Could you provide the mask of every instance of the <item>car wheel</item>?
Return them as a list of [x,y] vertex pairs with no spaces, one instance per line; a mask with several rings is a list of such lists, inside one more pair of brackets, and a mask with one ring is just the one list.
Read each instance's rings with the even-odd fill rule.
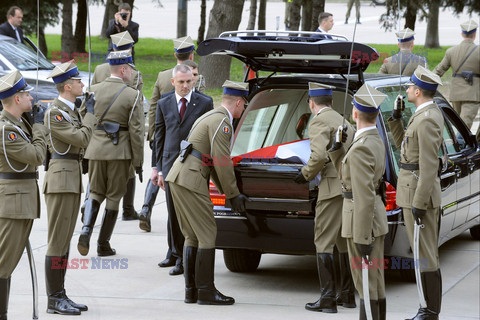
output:
[[256,270],[259,264],[261,257],[261,252],[251,250],[243,249],[224,249],[223,255],[225,264],[228,269],[233,272],[252,272]]
[[480,225],[477,225],[477,226],[470,228],[470,233],[473,238],[477,240],[480,240]]

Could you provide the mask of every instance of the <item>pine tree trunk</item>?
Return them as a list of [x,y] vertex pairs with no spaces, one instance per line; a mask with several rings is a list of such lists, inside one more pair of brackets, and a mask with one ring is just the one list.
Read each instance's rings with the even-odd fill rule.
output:
[[71,56],[75,49],[75,44],[73,36],[72,15],[72,10],[73,0],[62,0],[63,7],[62,10],[62,26],[61,47],[61,51],[69,60]]
[[[227,31],[238,30],[245,0],[229,1],[231,0],[215,0],[214,4],[209,16],[209,25],[206,39],[218,37],[221,32]],[[212,55],[201,57],[199,65],[200,73],[205,76],[208,88],[221,88],[221,87],[225,80],[229,79],[230,71],[231,58]]]
[[290,4],[290,15],[289,13],[290,21],[290,30],[294,31],[298,31],[299,30],[300,22],[301,16],[300,18],[301,4],[302,0],[293,0]]
[[259,6],[258,21],[258,29],[261,30],[265,30],[266,28],[266,0],[260,0]]
[[105,11],[103,20],[101,34],[101,38],[106,38],[106,33],[109,23],[110,20],[114,18],[114,16],[118,9],[118,6],[114,4],[114,0],[107,0],[106,3],[105,7]]
[[409,28],[413,30],[415,30],[415,26],[417,14],[417,8],[418,10],[416,3],[413,1],[407,1],[406,11],[404,15],[405,19],[405,28]]
[[318,21],[318,17],[320,13],[324,12],[325,8],[325,0],[312,0],[312,7],[311,26],[310,31],[316,31],[319,25]]
[[312,4],[311,0],[303,0],[302,9],[302,15],[301,13],[302,18],[301,23],[301,30],[304,31],[310,31],[311,29],[312,15]]
[[205,32],[206,18],[206,0],[201,0],[201,4],[200,21],[200,25],[198,30],[197,43],[201,43],[204,39]]
[[177,11],[177,38],[187,36],[187,22],[188,4],[187,0],[178,0]]
[[77,16],[74,39],[75,43],[75,51],[81,53],[86,52],[85,48],[85,44],[87,24],[87,0],[77,0],[78,5]]
[[440,48],[439,41],[439,11],[440,5],[442,0],[434,0],[430,2],[429,13],[427,24],[427,28],[424,48]]
[[46,41],[44,32],[44,28],[42,27],[41,27],[39,29],[39,50],[45,55],[43,56],[47,56],[48,53],[48,49]]
[[247,28],[247,30],[253,30],[255,27],[256,18],[257,10],[257,0],[250,0],[250,10],[248,23]]

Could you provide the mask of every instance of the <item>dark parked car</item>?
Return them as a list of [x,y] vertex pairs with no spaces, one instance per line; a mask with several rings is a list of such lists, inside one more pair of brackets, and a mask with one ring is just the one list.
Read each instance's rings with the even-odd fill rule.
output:
[[[314,212],[317,190],[314,182],[304,186],[293,183],[293,179],[309,156],[308,123],[312,117],[306,102],[308,95],[308,81],[319,82],[334,86],[333,108],[350,120],[351,102],[354,93],[364,82],[388,95],[381,107],[381,113],[377,119],[377,125],[386,150],[387,211],[389,226],[389,232],[385,240],[385,255],[395,259],[412,258],[412,253],[408,241],[401,209],[395,204],[399,154],[399,147],[395,145],[386,121],[391,116],[394,99],[399,94],[405,94],[407,77],[372,74],[363,74],[369,63],[378,56],[372,47],[357,43],[353,43],[353,54],[349,55],[352,43],[336,36],[331,40],[324,40],[286,33],[268,33],[254,36],[240,32],[232,32],[202,42],[197,50],[200,55],[214,54],[226,54],[241,60],[253,71],[268,71],[266,76],[250,79],[250,103],[236,126],[234,143],[232,152],[239,189],[250,198],[245,216],[233,211],[225,205],[225,197],[210,183],[210,189],[218,231],[216,247],[224,250],[225,265],[232,271],[254,271],[258,266],[262,253],[297,254],[314,254],[313,232]],[[478,142],[443,96],[437,93],[435,100],[442,110],[445,118],[444,142],[439,154],[443,164],[441,170],[442,202],[439,245],[468,229],[474,238],[480,239],[480,151]],[[407,103],[403,121],[405,126],[416,108],[413,104]],[[352,58],[350,76],[348,72],[350,58]]]

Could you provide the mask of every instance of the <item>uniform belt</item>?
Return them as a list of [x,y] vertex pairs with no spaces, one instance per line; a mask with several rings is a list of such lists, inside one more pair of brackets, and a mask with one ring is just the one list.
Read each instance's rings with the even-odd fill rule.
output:
[[404,163],[400,162],[399,165],[400,168],[406,170],[419,170],[419,164],[417,163]]
[[0,179],[38,179],[38,172],[17,173],[15,173],[17,172],[1,172],[0,175]]
[[51,155],[51,159],[61,159],[74,160],[78,160],[78,161],[82,160],[82,155],[80,154],[67,154],[63,155],[56,153],[52,153]]
[[[455,77],[463,77],[461,73],[456,73],[451,76]],[[480,77],[480,74],[474,73],[472,73],[472,76],[475,77]]]
[[[342,191],[342,197],[345,199],[353,199],[353,192],[351,191]],[[378,189],[376,189],[375,192],[378,195],[380,195],[380,190]]]
[[202,153],[197,150],[192,148],[192,149],[190,154],[195,157],[203,161],[204,160],[202,154]]
[[[104,130],[104,126],[102,125],[97,125],[95,129],[98,130]],[[128,131],[128,127],[126,127],[120,126],[119,129],[119,131]]]

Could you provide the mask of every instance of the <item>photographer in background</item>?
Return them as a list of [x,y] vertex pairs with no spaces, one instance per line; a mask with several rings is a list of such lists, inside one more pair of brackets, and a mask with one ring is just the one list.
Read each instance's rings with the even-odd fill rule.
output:
[[[108,52],[113,52],[113,45],[111,39],[111,35],[126,31],[128,31],[136,44],[138,41],[138,36],[139,24],[130,20],[131,18],[131,6],[127,3],[123,3],[118,6],[118,11],[115,15],[114,19],[110,19],[109,25],[106,32],[106,37],[110,38],[109,43]],[[132,57],[134,61],[134,48],[132,48]]]

